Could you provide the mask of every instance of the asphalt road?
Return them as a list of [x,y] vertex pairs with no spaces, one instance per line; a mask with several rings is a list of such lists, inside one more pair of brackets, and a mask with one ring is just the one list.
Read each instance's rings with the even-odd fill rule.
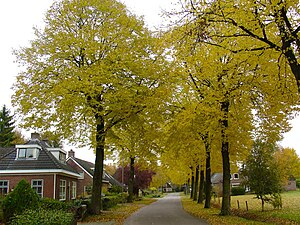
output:
[[124,225],[206,225],[209,224],[205,221],[192,216],[186,212],[184,210],[182,206],[180,197],[178,193],[171,193],[165,197],[160,199],[156,202],[142,208],[136,212],[126,219]]

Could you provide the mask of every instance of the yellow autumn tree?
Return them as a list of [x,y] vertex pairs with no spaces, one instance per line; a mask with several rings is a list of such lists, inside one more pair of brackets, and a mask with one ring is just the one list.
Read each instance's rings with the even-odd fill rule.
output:
[[143,21],[132,14],[126,9],[125,5],[115,0],[70,0],[61,0],[54,3],[48,11],[45,18],[45,26],[42,30],[35,28],[35,38],[28,47],[23,47],[15,52],[17,60],[23,67],[23,71],[17,77],[17,81],[14,86],[13,103],[22,117],[24,126],[45,131],[54,128],[67,139],[73,142],[80,142],[95,149],[96,156],[91,205],[91,213],[99,214],[101,209],[101,191],[105,142],[109,130],[117,124],[142,111],[155,91],[160,85],[161,75],[165,68],[155,45],[155,39],[145,27]]

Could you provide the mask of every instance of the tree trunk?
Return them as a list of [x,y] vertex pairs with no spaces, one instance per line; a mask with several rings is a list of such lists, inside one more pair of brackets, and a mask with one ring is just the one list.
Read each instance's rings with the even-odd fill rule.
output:
[[97,215],[101,213],[102,207],[102,202],[101,198],[102,192],[102,186],[103,170],[104,154],[105,138],[105,134],[104,119],[102,115],[97,114],[95,115],[96,123],[96,131],[97,129],[96,138],[96,155],[94,172],[93,179],[93,184],[91,202],[91,206],[89,210],[90,214],[95,214]]
[[130,172],[128,184],[128,203],[132,203],[133,202],[133,198],[134,192],[133,194],[134,189],[133,191],[134,185],[134,163],[135,159],[134,157],[130,157]]
[[201,168],[200,175],[200,183],[199,190],[198,203],[201,203],[202,205],[204,198],[203,200],[204,190],[204,172],[203,168]]
[[262,207],[262,212],[264,212],[264,200],[262,196],[261,195]]
[[193,199],[194,189],[194,174],[192,166],[191,169],[192,170],[191,177],[191,189],[190,198]]
[[221,122],[221,130],[222,148],[222,152],[223,172],[223,191],[222,206],[221,210],[220,215],[229,215],[231,214],[230,209],[230,170],[229,149],[229,144],[227,135],[228,123],[229,102],[230,101],[226,100],[222,102],[221,103],[221,110],[223,113],[223,119],[219,122]]
[[197,196],[199,188],[199,165],[197,165],[196,168],[195,175],[196,173],[195,177],[194,192],[193,197],[193,201],[197,201]]
[[208,143],[208,142],[205,143],[206,153],[206,169],[205,186],[206,184],[205,193],[205,203],[204,208],[210,208],[211,196],[211,192],[212,188],[211,183],[211,166],[210,147]]

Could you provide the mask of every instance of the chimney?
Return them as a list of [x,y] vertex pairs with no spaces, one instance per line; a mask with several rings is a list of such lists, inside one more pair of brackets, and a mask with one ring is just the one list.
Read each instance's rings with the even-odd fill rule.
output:
[[35,132],[36,133],[31,133],[31,139],[36,139],[40,140],[40,134]]
[[68,157],[72,157],[75,158],[75,152],[71,149],[72,150],[68,151]]

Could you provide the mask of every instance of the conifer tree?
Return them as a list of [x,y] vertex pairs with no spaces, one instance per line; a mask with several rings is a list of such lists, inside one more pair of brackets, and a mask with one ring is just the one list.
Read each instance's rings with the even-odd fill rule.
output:
[[8,147],[13,145],[13,142],[15,138],[14,131],[13,131],[15,127],[14,126],[13,116],[11,115],[9,109],[7,109],[5,105],[2,108],[1,112],[0,110],[0,146],[3,147]]

